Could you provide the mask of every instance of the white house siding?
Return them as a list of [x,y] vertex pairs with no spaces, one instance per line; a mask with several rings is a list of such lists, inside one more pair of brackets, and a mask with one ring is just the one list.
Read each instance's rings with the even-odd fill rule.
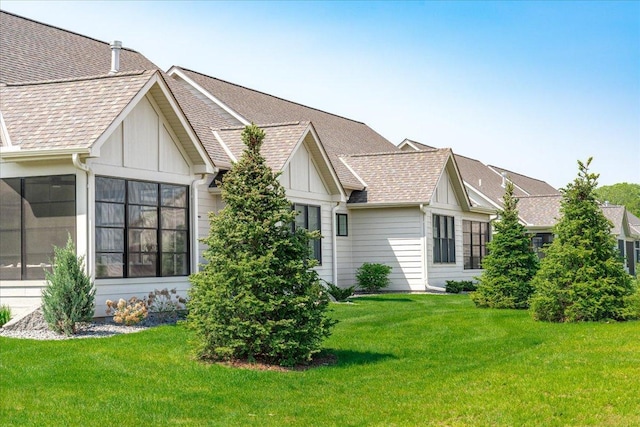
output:
[[353,266],[352,253],[353,225],[352,212],[347,210],[344,205],[338,209],[336,213],[347,214],[348,222],[348,236],[335,236],[336,241],[337,257],[337,278],[336,285],[345,288],[355,284],[355,271]]
[[329,282],[333,282],[333,247],[332,210],[336,205],[332,196],[327,189],[328,188],[318,171],[316,164],[304,142],[298,148],[287,165],[282,172],[280,179],[281,184],[285,187],[288,199],[294,203],[319,206],[321,210],[321,229],[322,239],[321,252],[322,264],[316,267],[320,278]]
[[[86,173],[75,168],[69,155],[69,159],[51,160],[44,162],[37,161],[24,163],[0,162],[0,178],[35,177],[39,176],[70,175],[76,175],[76,243],[79,255],[86,256],[87,240],[87,195],[86,190],[87,186]],[[0,280],[0,305],[7,305],[11,308],[13,316],[17,316],[38,306],[41,302],[41,292],[45,285],[45,280]]]
[[[113,177],[183,185],[189,186],[189,192],[194,191],[191,185],[198,177],[191,172],[193,167],[168,122],[162,114],[152,96],[148,95],[142,99],[101,147],[99,158],[89,159],[87,163],[95,176]],[[96,316],[105,316],[105,300],[127,299],[133,296],[142,298],[155,289],[176,288],[179,295],[186,296],[189,285],[188,276],[179,277],[119,278],[99,279],[95,280],[96,290]],[[196,201],[192,195],[190,204],[191,228],[190,240],[196,239],[199,225],[193,218]],[[90,184],[90,200],[94,201],[95,183]],[[91,265],[95,265],[95,251],[93,243],[91,254]],[[197,254],[192,253],[191,257],[197,259]],[[191,244],[192,252],[195,245]],[[92,236],[96,233],[92,230]]]
[[386,264],[392,267],[392,271],[390,275],[391,284],[388,290],[403,291],[421,291],[425,290],[423,271],[423,255],[422,234],[423,220],[421,210],[416,206],[404,208],[386,208],[354,209],[350,210],[350,229],[352,245],[352,270],[358,269],[365,262]]
[[[430,206],[425,219],[426,231],[426,238],[428,282],[429,286],[434,287],[444,288],[447,280],[470,280],[475,281],[475,278],[481,274],[482,270],[476,269],[464,269],[462,224],[463,220],[468,220],[484,222],[490,221],[488,215],[463,212],[460,209],[450,208],[443,206]],[[456,256],[456,263],[434,263],[433,252],[433,229],[432,222],[433,215],[444,215],[454,217]]]

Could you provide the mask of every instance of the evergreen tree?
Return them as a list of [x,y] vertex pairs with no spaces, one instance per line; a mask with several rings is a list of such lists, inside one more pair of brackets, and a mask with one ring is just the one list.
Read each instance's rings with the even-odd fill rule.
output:
[[610,234],[612,226],[601,210],[595,196],[598,174],[589,173],[591,158],[585,163],[578,161],[579,167],[578,178],[561,190],[563,197],[561,204],[561,218],[554,228],[556,237],[552,243],[545,251],[546,256],[542,260],[540,269],[532,282],[535,290],[531,300],[531,308],[534,319],[558,322],[569,321],[594,321],[606,319],[620,320],[635,316],[628,305],[635,291],[629,274],[625,272],[620,255],[617,251],[615,237]]
[[90,279],[84,271],[83,257],[77,257],[75,247],[70,235],[65,248],[54,247],[53,272],[45,272],[47,285],[42,292],[42,307],[45,320],[51,329],[59,333],[70,335],[76,333],[76,322],[88,322],[93,318],[94,312],[95,289]]
[[302,229],[292,230],[296,215],[275,173],[269,168],[260,152],[264,132],[253,124],[243,131],[242,138],[247,147],[239,160],[225,176],[222,186],[222,197],[227,205],[216,215],[210,214],[210,235],[202,241],[209,246],[203,256],[208,262],[201,271],[191,276],[192,287],[190,293],[188,323],[195,332],[196,352],[201,359],[230,360],[246,359],[288,365],[309,361],[314,353],[319,351],[322,341],[327,337],[334,322],[327,317],[328,297],[320,284],[318,275],[312,268],[317,262],[311,258],[310,239],[320,238],[319,233]]
[[503,209],[498,212],[499,220],[493,223],[496,232],[487,246],[488,254],[482,261],[483,272],[480,277],[476,292],[471,294],[471,298],[478,307],[505,308],[527,308],[529,298],[533,290],[530,282],[538,268],[538,256],[531,250],[530,238],[527,234],[525,227],[519,222],[517,207],[518,199],[513,196],[514,187],[512,182],[507,180],[503,202]]

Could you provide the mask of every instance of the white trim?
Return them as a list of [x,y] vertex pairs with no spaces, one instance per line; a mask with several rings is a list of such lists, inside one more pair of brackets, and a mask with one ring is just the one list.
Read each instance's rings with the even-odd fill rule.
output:
[[236,163],[237,159],[228,146],[226,145],[217,131],[213,129],[211,129],[212,132],[214,136],[232,162],[232,163]]
[[530,196],[531,194],[516,184],[515,183],[510,177],[508,171],[504,171],[505,175],[502,175],[502,173],[495,170],[492,166],[488,165],[486,166],[492,171],[500,176],[500,177],[505,179],[512,183],[514,187],[523,192],[525,195]]
[[1,139],[6,145],[6,147],[12,147],[12,145],[9,133],[4,120],[2,112],[0,110],[0,135]]
[[339,157],[339,159],[345,166],[356,178],[362,185],[365,188],[369,187],[366,183],[355,171],[346,161],[344,157]]
[[413,144],[409,139],[404,139],[398,146],[398,148],[401,149],[405,146],[408,145],[412,148],[417,151],[423,151],[423,150]]
[[90,155],[92,151],[88,148],[71,148],[47,149],[21,150],[19,146],[14,146],[10,147],[0,147],[0,159],[5,160],[42,160],[43,158],[48,160],[61,159],[68,159],[70,155],[75,153],[80,154],[85,154]]
[[[340,196],[340,201],[346,202],[347,198],[346,194],[324,148],[312,124],[309,124],[296,144],[291,151],[289,156],[286,160],[281,169],[283,171],[285,170],[299,149],[303,144],[306,137],[310,132],[316,145],[322,156],[325,166],[329,171]],[[310,152],[312,162],[318,169],[318,166],[315,160],[312,152]],[[320,177],[325,185],[324,178],[320,172]],[[327,188],[331,192],[331,189]]]
[[179,67],[173,66],[167,72],[168,76],[173,76],[174,74],[178,76],[206,97],[228,113],[241,123],[246,126],[252,124],[237,112],[236,112],[208,91],[188,77],[186,75]]

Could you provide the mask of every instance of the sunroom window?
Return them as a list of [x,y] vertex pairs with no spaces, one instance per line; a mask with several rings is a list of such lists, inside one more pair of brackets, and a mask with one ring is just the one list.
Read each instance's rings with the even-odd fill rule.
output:
[[121,277],[142,277],[185,276],[189,274],[189,241],[188,190],[187,186],[103,177],[96,177],[96,278]]
[[50,270],[54,246],[65,247],[69,234],[75,241],[76,227],[76,190],[75,175],[52,176],[0,179],[0,280],[36,280],[45,278],[45,269]]

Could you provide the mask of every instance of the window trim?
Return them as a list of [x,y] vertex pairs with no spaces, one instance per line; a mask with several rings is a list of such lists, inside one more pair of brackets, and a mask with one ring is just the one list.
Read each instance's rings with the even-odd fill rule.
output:
[[[348,237],[348,214],[344,213],[336,213],[336,236],[341,237]],[[340,219],[344,217],[344,230],[342,229],[340,223],[341,225]]]
[[[455,218],[456,217],[438,214],[432,214],[433,252],[433,260],[434,264],[456,264],[455,223]],[[444,223],[444,237],[441,236],[443,233],[441,229]],[[443,257],[443,249],[445,249],[446,257]]]
[[[491,226],[490,222],[485,221],[464,220],[462,221],[463,247],[463,270],[475,270],[482,269],[482,261],[488,254],[487,245],[491,239]],[[474,248],[478,248],[479,252],[478,257],[479,258],[477,267],[475,267],[473,263],[474,253]],[[473,241],[474,234],[478,235],[480,243],[474,245]],[[465,256],[465,250],[468,245],[470,249],[470,257]],[[475,234],[473,231],[474,224],[478,224],[479,232]],[[466,231],[465,224],[469,224],[469,232]],[[468,235],[469,244],[465,243],[465,238]],[[483,225],[485,225],[486,233],[482,233]],[[469,258],[469,266],[466,259]]]
[[[98,205],[103,204],[117,204],[123,206],[124,216],[122,226],[100,226],[96,224],[94,228],[94,235],[96,240],[95,257],[95,276],[97,280],[154,278],[167,277],[188,277],[191,273],[191,239],[192,225],[190,219],[190,190],[188,185],[126,178],[100,175],[96,177],[94,209],[96,217],[98,217]],[[97,192],[98,179],[103,179],[124,181],[124,202],[119,202],[98,199]],[[99,229],[117,229],[123,231],[123,251],[101,251],[97,246],[97,235]],[[156,239],[155,251],[131,251],[129,233],[133,230],[154,230]],[[150,184],[154,185],[157,190],[157,197],[154,205],[139,202],[135,203],[129,200],[130,182]],[[155,227],[130,227],[130,210],[131,206],[144,207],[154,207],[156,214],[156,222]],[[103,254],[122,254],[122,276],[102,276],[98,274],[99,257]],[[131,275],[129,270],[130,266],[130,261],[133,255],[141,256],[145,254],[152,254],[156,256],[155,275]],[[182,232],[186,233],[185,252],[164,251],[162,240],[163,231]],[[163,208],[167,208],[184,210],[186,227],[184,230],[169,228],[163,228],[162,223],[163,216],[162,212]],[[184,207],[169,206],[162,203],[162,194],[163,186],[178,187],[185,189],[185,200]],[[163,274],[163,256],[174,256],[178,254],[185,254],[186,274]]]
[[[304,209],[304,228],[310,231],[315,231],[317,230],[309,230],[309,208],[317,209],[318,215],[318,227],[317,231],[322,233],[322,209],[320,205],[314,205],[292,202],[292,210],[296,211],[300,216],[303,212],[299,211],[297,207],[303,207]],[[312,257],[318,261],[318,266],[322,266],[322,242],[321,238],[317,239],[313,239],[309,241],[310,246],[312,251]],[[296,221],[292,224],[293,230],[297,226]],[[316,253],[315,248],[317,243],[317,255]]]

